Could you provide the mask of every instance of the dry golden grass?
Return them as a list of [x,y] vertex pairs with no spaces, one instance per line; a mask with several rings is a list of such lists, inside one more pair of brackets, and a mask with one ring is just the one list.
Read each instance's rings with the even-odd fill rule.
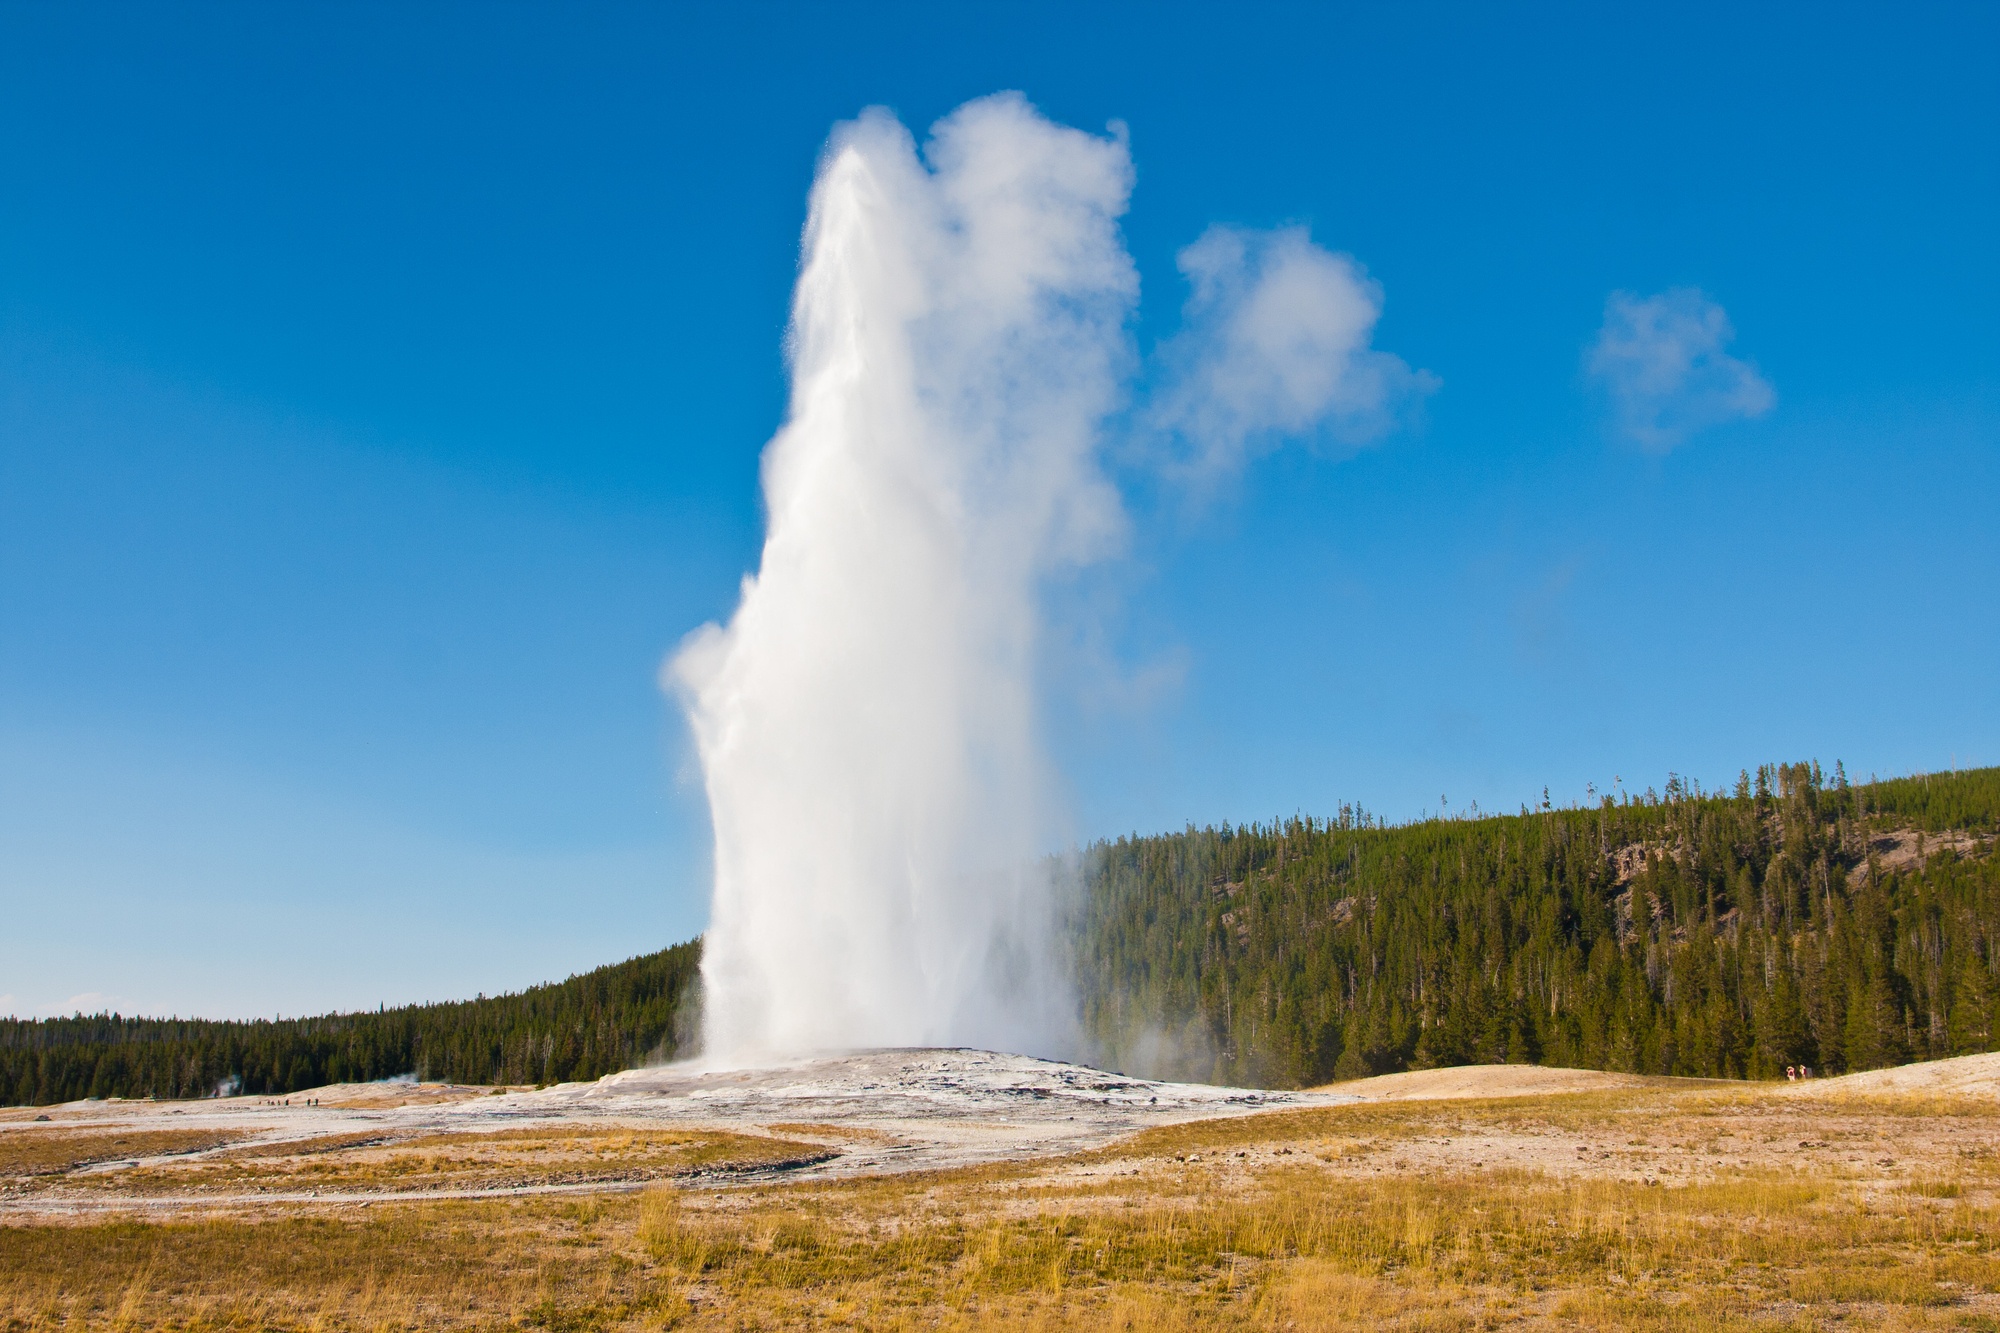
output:
[[410,1136],[371,1129],[371,1131],[316,1135],[309,1138],[252,1143],[232,1151],[228,1156],[231,1163],[239,1165],[265,1158],[290,1158],[382,1146]]
[[215,1130],[72,1130],[29,1128],[0,1135],[0,1178],[38,1177],[62,1173],[94,1163],[202,1151],[222,1146],[242,1137],[241,1133]]
[[[855,1328],[1077,1330],[1624,1328],[1678,1330],[1803,1328],[2000,1329],[2000,1208],[1994,1190],[2000,1120],[1968,1110],[1918,1121],[1894,1106],[1822,1107],[1769,1098],[1622,1092],[1540,1100],[1357,1106],[1173,1126],[1079,1157],[917,1175],[593,1196],[348,1207],[303,1215],[295,1208],[141,1221],[0,1226],[0,1329],[341,1329],[533,1327],[550,1330]],[[1499,1146],[1525,1144],[1564,1169],[1487,1164]],[[460,1135],[398,1145],[410,1153],[458,1151]],[[1699,1159],[1699,1174],[1667,1180],[1682,1159]],[[526,1135],[484,1144],[543,1151]]]
[[856,1143],[865,1143],[894,1147],[902,1142],[896,1135],[859,1125],[836,1125],[832,1124],[777,1122],[763,1127],[773,1133]]
[[357,1133],[246,1145],[238,1150],[181,1161],[160,1161],[63,1180],[63,1187],[121,1194],[208,1194],[487,1190],[556,1185],[622,1184],[702,1173],[742,1172],[821,1160],[831,1154],[821,1145],[782,1138],[718,1132],[606,1127],[552,1127],[485,1132],[409,1134]]

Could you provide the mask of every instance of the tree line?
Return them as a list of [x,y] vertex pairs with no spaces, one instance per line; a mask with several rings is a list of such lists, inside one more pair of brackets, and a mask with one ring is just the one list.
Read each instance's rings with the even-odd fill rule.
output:
[[1296,1086],[1422,1067],[1509,1061],[1676,1075],[1767,1078],[1799,1064],[1829,1074],[1993,1049],[2000,1007],[2000,880],[1992,836],[2000,816],[2000,768],[1854,785],[1810,763],[1763,767],[1716,794],[1674,777],[1662,793],[1478,819],[1438,818],[1390,828],[1355,814],[1120,839],[1091,849],[1075,932],[1084,1024],[1100,1059],[1131,1072],[1264,1086]]
[[478,1084],[538,1084],[589,1079],[678,1053],[699,963],[699,942],[690,942],[553,983],[498,997],[286,1020],[225,1021],[83,1016],[36,1021],[0,1018],[0,1100],[10,1104],[48,1104],[90,1097],[194,1097],[233,1093],[277,1095],[337,1082],[369,1081],[413,1074],[423,1080]]
[[[1805,763],[1762,767],[1722,793],[1671,777],[1664,791],[1501,817],[1430,819],[1392,826],[1362,810],[1103,842],[1085,850],[1069,936],[1087,1055],[1130,1073],[1261,1086],[1301,1086],[1410,1068],[1511,1061],[1665,1074],[1768,1078],[1801,1063],[1828,1074],[1997,1048],[2000,1028],[2000,767],[1859,784]],[[690,1050],[701,944],[698,940],[509,996],[302,1019],[241,1022],[87,1016],[37,1021],[0,1019],[0,1102],[37,1105],[94,1096],[278,1095],[328,1083],[414,1075],[426,1080],[523,1085],[588,1079]]]

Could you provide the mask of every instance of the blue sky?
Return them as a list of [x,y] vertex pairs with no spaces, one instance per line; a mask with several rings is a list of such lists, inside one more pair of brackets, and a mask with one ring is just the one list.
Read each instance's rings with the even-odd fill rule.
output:
[[[1814,756],[1861,774],[2000,762],[2000,331],[2000,98],[1993,8],[1676,8],[1637,18],[1592,7],[1040,6],[951,6],[7,8],[0,18],[0,1012],[288,1013],[506,990],[686,938],[704,922],[706,831],[679,721],[655,674],[684,632],[728,613],[760,539],[756,459],[783,411],[782,333],[812,166],[832,124],[880,103],[920,131],[966,99],[1013,87],[1063,123],[1128,125],[1138,180],[1125,234],[1142,276],[1141,351],[1174,334],[1187,292],[1174,260],[1208,225],[1302,225],[1381,284],[1374,345],[1437,379],[1419,414],[1368,444],[1290,439],[1192,490],[1126,467],[1130,546],[1087,590],[1123,686],[1059,690],[1051,726],[1079,837],[1326,809],[1353,798],[1393,818],[1663,783],[1670,770],[1715,783],[1758,761]],[[1727,322],[1693,372],[1644,391],[1594,355],[1613,295]]]

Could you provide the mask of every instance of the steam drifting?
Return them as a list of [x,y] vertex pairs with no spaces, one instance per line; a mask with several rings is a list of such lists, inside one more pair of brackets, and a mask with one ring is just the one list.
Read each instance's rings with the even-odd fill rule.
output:
[[[1042,590],[1051,577],[1114,552],[1126,523],[1119,497],[1097,460],[1133,363],[1127,327],[1139,284],[1117,228],[1133,183],[1126,142],[1055,126],[1011,93],[969,103],[938,124],[923,151],[889,114],[872,111],[834,131],[814,185],[792,315],[790,416],[762,459],[769,526],[760,564],[729,623],[697,630],[666,666],[691,722],[713,820],[716,883],[703,963],[706,1059],[725,1065],[859,1047],[966,1045],[1053,1055],[1075,1049],[1073,1003],[1053,945],[1052,884],[1037,862],[1054,828],[1036,706]],[[1191,314],[1213,314],[1215,350],[1183,340],[1184,384],[1166,392],[1173,427],[1220,454],[1242,454],[1247,436],[1381,411],[1407,367],[1366,347],[1380,299],[1356,267],[1293,233],[1217,233],[1183,261],[1198,288]]]
[[1187,449],[1181,467],[1197,476],[1232,470],[1259,447],[1328,427],[1350,445],[1384,434],[1393,424],[1398,411],[1437,387],[1437,378],[1369,345],[1382,308],[1382,291],[1350,256],[1333,254],[1314,244],[1302,226],[1259,232],[1217,225],[1179,253],[1179,267],[1193,287],[1186,311],[1187,329],[1167,353],[1178,374],[1156,413],[1160,426],[1180,437]]

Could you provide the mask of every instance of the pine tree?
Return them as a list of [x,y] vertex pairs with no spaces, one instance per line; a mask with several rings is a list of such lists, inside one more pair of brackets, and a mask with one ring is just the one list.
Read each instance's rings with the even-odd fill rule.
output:
[[1947,1027],[1949,1052],[1953,1055],[1981,1053],[1993,1048],[1994,989],[1988,965],[1974,952],[1968,950],[1958,970],[1953,989]]

